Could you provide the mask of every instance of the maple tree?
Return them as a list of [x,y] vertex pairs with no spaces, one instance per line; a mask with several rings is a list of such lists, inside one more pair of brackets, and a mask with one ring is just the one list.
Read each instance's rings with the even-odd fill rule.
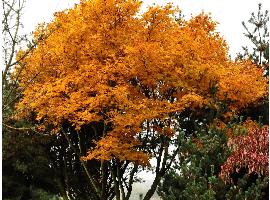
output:
[[[25,58],[25,51],[20,51],[16,57],[22,64],[15,69],[14,78],[20,73],[18,81],[23,91],[23,96],[17,106],[17,116],[25,118],[34,116],[36,122],[41,125],[39,130],[46,129],[56,133],[65,134],[62,128],[63,123],[69,123],[74,130],[80,132],[83,127],[97,122],[103,124],[103,130],[96,131],[95,126],[91,127],[97,135],[87,154],[82,155],[82,162],[93,159],[100,160],[102,170],[106,162],[116,187],[116,198],[120,199],[120,189],[124,199],[128,199],[130,195],[126,195],[120,184],[122,177],[118,176],[120,168],[114,170],[109,163],[123,163],[148,166],[150,157],[154,157],[153,149],[147,149],[147,138],[161,138],[160,150],[158,160],[160,161],[163,154],[168,156],[168,143],[174,134],[175,123],[170,113],[181,113],[188,109],[193,110],[204,108],[217,108],[222,101],[228,105],[228,112],[222,117],[226,117],[251,104],[255,104],[268,95],[267,84],[267,78],[261,76],[262,71],[249,61],[230,61],[227,55],[228,48],[222,37],[215,31],[216,23],[207,15],[201,14],[188,20],[175,20],[175,15],[179,10],[171,5],[149,7],[145,13],[140,14],[141,1],[131,0],[110,0],[106,1],[96,0],[91,1],[81,0],[80,4],[71,9],[56,13],[52,22],[47,25],[40,25],[33,34],[35,38],[45,37]],[[93,187],[101,199],[100,189],[89,175]],[[154,180],[155,185],[145,198],[149,200],[160,178]],[[159,176],[165,173],[166,159],[158,171]],[[211,95],[212,90],[216,90],[216,95]],[[148,135],[148,130],[153,136]]]

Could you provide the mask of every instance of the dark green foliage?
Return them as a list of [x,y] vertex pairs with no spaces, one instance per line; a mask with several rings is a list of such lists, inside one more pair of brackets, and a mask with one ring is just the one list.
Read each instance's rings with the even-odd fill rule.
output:
[[256,121],[260,123],[261,124],[265,125],[269,124],[269,101],[270,100],[266,99],[259,104],[254,106],[250,106],[244,109],[239,115],[245,117],[245,120],[248,116],[251,119]]
[[224,192],[226,185],[218,178],[218,174],[221,164],[225,161],[227,156],[229,153],[225,145],[219,145],[222,144],[226,144],[227,139],[224,133],[213,129],[208,130],[210,131],[205,131],[199,132],[194,136],[187,139],[181,133],[179,136],[179,142],[181,143],[181,147],[179,155],[179,160],[174,167],[165,177],[158,190],[159,195],[164,199],[175,199],[179,200],[200,199],[224,199]]
[[[82,131],[78,133],[74,130],[72,130],[65,126],[65,130],[73,146],[72,148],[64,136],[65,135],[53,135],[44,133],[40,134],[32,132],[27,132],[19,130],[15,131],[5,130],[3,136],[3,195],[4,199],[31,199],[35,200],[48,199],[57,199],[57,195],[61,196],[65,199],[97,199],[93,195],[93,189],[91,187],[80,162],[80,155],[76,155],[80,150],[83,155],[88,149],[92,139],[95,138],[94,131],[89,127],[83,127]],[[91,173],[98,176],[100,167],[100,162],[94,161],[88,161],[87,164]],[[111,186],[110,178],[108,178],[107,199],[113,198],[114,192]],[[82,140],[79,148],[79,139],[78,134]],[[19,124],[13,124],[14,127]]]
[[[239,179],[235,185],[231,186],[229,190],[226,195],[226,200],[240,200],[244,199],[249,200],[261,200],[268,199],[269,195],[269,178],[267,177],[253,177],[257,175],[250,175],[244,174],[243,178]],[[253,181],[250,179],[255,178],[255,182],[253,179]]]
[[3,199],[41,199],[33,196],[37,190],[44,191],[43,193],[53,196],[58,194],[58,189],[59,188],[55,187],[56,183],[53,171],[49,164],[46,149],[37,141],[46,140],[43,136],[34,136],[30,133],[16,132],[10,132],[4,131],[3,136],[3,160],[2,164],[3,192]]

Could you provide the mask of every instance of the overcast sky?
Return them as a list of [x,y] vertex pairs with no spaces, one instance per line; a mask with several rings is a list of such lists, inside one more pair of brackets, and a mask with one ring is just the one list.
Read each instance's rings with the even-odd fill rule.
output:
[[[269,3],[265,0],[144,0],[145,7],[154,3],[162,5],[168,3],[166,2],[171,2],[175,5],[179,6],[186,18],[188,18],[192,15],[196,15],[203,11],[206,13],[211,13],[213,19],[219,22],[218,30],[225,39],[229,45],[230,49],[230,54],[234,57],[237,52],[241,51],[241,46],[248,45],[249,42],[243,35],[244,30],[241,23],[243,21],[247,21],[249,18],[251,13],[257,11],[258,7],[258,3],[262,3],[264,9],[269,9]],[[25,32],[29,32],[33,31],[36,25],[41,22],[49,22],[52,18],[54,12],[62,10],[66,8],[71,8],[74,4],[79,2],[79,0],[26,0],[26,6],[24,11],[25,13],[23,17],[24,28]]]

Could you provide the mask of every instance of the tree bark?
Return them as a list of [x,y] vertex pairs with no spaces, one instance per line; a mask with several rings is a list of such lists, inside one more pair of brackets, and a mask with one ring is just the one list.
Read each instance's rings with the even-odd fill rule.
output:
[[155,178],[153,183],[152,183],[151,187],[148,191],[143,199],[144,200],[150,200],[150,199],[154,194],[158,185],[158,184],[160,181],[161,177],[160,175],[156,175],[156,178]]

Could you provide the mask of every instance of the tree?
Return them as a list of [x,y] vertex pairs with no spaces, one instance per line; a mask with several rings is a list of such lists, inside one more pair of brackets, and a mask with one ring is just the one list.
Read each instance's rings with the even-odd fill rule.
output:
[[[215,24],[208,15],[201,14],[188,21],[182,20],[175,20],[176,9],[169,4],[163,7],[158,6],[150,7],[143,15],[139,14],[141,2],[135,0],[131,1],[117,0],[103,1],[99,0],[91,1],[83,0],[72,9],[56,13],[53,21],[45,26],[39,26],[34,33],[35,38],[51,33],[49,37],[41,41],[34,50],[24,57],[25,51],[20,51],[17,56],[23,67],[17,66],[14,77],[20,72],[19,84],[23,91],[23,96],[17,106],[17,117],[30,118],[47,131],[62,135],[69,141],[69,148],[78,147],[77,155],[81,157],[81,164],[97,199],[103,199],[107,192],[105,184],[110,177],[116,199],[129,199],[135,174],[141,166],[149,166],[149,158],[156,158],[157,164],[154,171],[156,175],[152,186],[145,196],[144,200],[150,199],[162,177],[170,167],[177,154],[178,148],[172,153],[169,148],[174,141],[175,128],[180,124],[174,119],[185,112],[199,115],[209,108],[216,110],[220,108],[220,104],[225,103],[228,109],[225,117],[252,103],[256,104],[259,100],[267,95],[267,79],[261,76],[262,70],[257,68],[252,62],[244,61],[233,62],[229,60],[227,54],[227,45],[215,30]],[[90,148],[86,154],[81,149],[81,144],[85,142],[80,134],[85,126],[91,128],[94,134],[90,142]],[[99,170],[91,172],[86,163],[94,159],[98,162]],[[71,143],[69,130],[78,132],[76,145]],[[96,125],[101,124],[101,129]]]
[[21,20],[22,11],[25,2],[24,0],[20,1],[12,0],[14,1],[7,1],[3,0],[2,2],[3,10],[3,18],[2,22],[3,24],[3,28],[2,32],[4,36],[3,39],[4,39],[3,44],[3,54],[4,58],[5,66],[4,70],[2,71],[3,81],[6,81],[9,74],[12,66],[15,64],[14,61],[14,57],[16,56],[16,52],[19,44],[22,42],[23,38],[20,34],[19,31],[22,24],[21,23],[20,18]]
[[[246,46],[247,47],[242,47],[244,52],[238,54],[237,59],[249,59],[259,67],[263,68],[263,75],[268,77],[269,73],[269,33],[268,29],[269,19],[268,10],[263,10],[261,4],[259,4],[257,13],[252,13],[250,19],[246,22],[242,22],[244,27],[245,31],[244,35],[248,38],[252,46],[252,50]],[[251,117],[251,119],[262,122],[264,124],[269,124],[269,102],[268,98],[264,98],[266,99],[259,104],[250,106],[243,111],[240,115],[247,116]]]
[[248,21],[249,25],[242,21],[243,28],[244,26],[246,33],[243,34],[252,42],[253,46],[253,48],[251,52],[247,46],[243,47],[244,53],[242,54],[238,54],[238,58],[242,59],[246,59],[248,58],[253,60],[253,62],[264,69],[264,74],[268,75],[269,73],[269,34],[268,27],[269,19],[268,10],[263,11],[262,8],[262,4],[258,4],[258,10],[256,14],[252,13],[250,18]]
[[255,173],[260,176],[264,176],[268,175],[268,153],[269,149],[268,132],[269,132],[268,127],[262,128],[260,129],[256,127],[256,128],[249,130],[248,134],[237,137],[233,139],[229,144],[233,147],[233,152],[221,168],[221,174],[222,178],[227,180],[231,179],[230,174],[235,171],[240,171],[241,168],[248,167],[248,174]]
[[[9,100],[12,99],[16,96],[15,85],[17,84],[10,80],[10,72],[13,66],[18,63],[15,60],[16,52],[18,51],[19,45],[22,42],[23,38],[20,33],[21,22],[20,21],[23,7],[25,2],[23,1],[18,1],[14,0],[12,1],[2,1],[3,11],[3,21],[2,19],[3,28],[2,32],[3,36],[3,44],[2,49],[3,53],[4,69],[2,69],[2,78],[3,94],[2,98],[3,106],[3,121],[10,116],[13,111],[14,104],[15,103]],[[8,100],[10,102],[7,104]]]

